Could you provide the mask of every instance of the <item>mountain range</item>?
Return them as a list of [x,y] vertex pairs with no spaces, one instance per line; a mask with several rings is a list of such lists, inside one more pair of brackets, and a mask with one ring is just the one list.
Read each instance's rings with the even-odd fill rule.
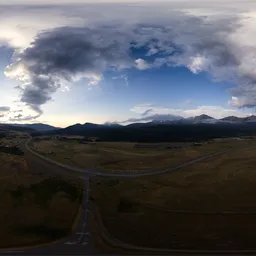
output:
[[46,124],[41,123],[25,124],[10,123],[6,124],[0,124],[6,127],[17,127],[16,129],[20,129],[18,127],[31,131],[46,132],[71,130],[75,132],[75,131],[79,133],[86,128],[88,130],[100,128],[106,128],[131,127],[136,128],[149,126],[156,125],[170,125],[174,124],[183,125],[188,124],[186,125],[193,124],[241,124],[256,123],[256,116],[252,115],[251,116],[243,117],[229,116],[221,119],[217,119],[205,114],[193,117],[185,118],[178,116],[173,116],[168,118],[168,120],[163,120],[157,119],[150,122],[144,123],[133,123],[126,125],[121,125],[117,123],[108,122],[104,124],[84,123],[86,124],[76,124],[69,126],[65,128],[60,128],[56,127]]
[[28,128],[33,130],[42,132],[51,131],[58,129],[61,129],[50,125],[49,125],[41,123],[25,124],[9,123],[8,125],[12,126],[13,127],[23,127]]
[[[157,142],[184,141],[202,141],[215,138],[225,137],[254,136],[256,135],[256,117],[252,116],[243,118],[228,117],[221,119],[216,119],[207,115],[201,115],[190,118],[181,118],[178,120],[156,120],[146,123],[134,123],[127,125],[120,125],[115,123],[99,124],[88,123],[82,124],[76,124],[62,129],[58,129],[48,132],[49,135],[78,135],[88,137],[98,137],[102,141],[116,141],[139,142]],[[34,136],[42,135],[38,131]]]
[[252,115],[247,117],[243,117],[229,116],[221,119],[217,119],[212,117],[205,114],[203,114],[198,116],[187,118],[180,118],[178,121],[177,119],[164,121],[153,121],[151,122],[158,123],[166,123],[170,124],[173,123],[194,124],[201,123],[208,124],[227,123],[233,124],[252,123],[256,123],[256,116]]
[[135,125],[137,126],[141,126],[149,124],[200,124],[198,123],[205,124],[217,124],[224,123],[235,124],[256,123],[256,116],[252,115],[247,117],[243,117],[229,116],[221,119],[217,119],[205,114],[203,114],[198,116],[186,118],[180,117],[178,118],[174,116],[174,118],[168,118],[168,120],[154,120],[150,122],[146,123],[135,123],[128,125],[131,126]]
[[127,125],[121,125],[116,123],[96,124],[93,123],[77,124],[72,125],[65,128],[59,128],[43,124],[0,124],[0,130],[11,130],[29,132],[32,136],[49,135],[55,136],[56,135],[76,135],[88,137],[98,137],[102,141],[152,142],[185,141],[202,141],[215,138],[223,137],[256,136],[256,116],[240,117],[231,116],[220,119],[216,119],[207,115],[201,115],[189,118],[177,118],[165,120],[156,120],[146,123],[134,123]]

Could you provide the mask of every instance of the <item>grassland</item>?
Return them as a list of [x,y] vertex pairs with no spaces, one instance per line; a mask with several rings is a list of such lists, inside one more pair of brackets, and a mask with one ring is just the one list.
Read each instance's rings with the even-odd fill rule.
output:
[[[186,249],[255,249],[256,209],[255,199],[256,189],[256,175],[255,171],[256,161],[256,148],[249,148],[227,153],[215,158],[192,165],[176,172],[133,179],[127,179],[95,178],[93,182],[93,200],[98,205],[104,225],[112,236],[120,240],[134,245],[157,248]],[[242,145],[237,143],[238,148]]]
[[66,236],[70,234],[74,220],[77,214],[81,199],[82,185],[81,181],[73,179],[68,179],[64,176],[50,175],[33,170],[28,169],[24,156],[20,156],[2,153],[0,153],[0,228],[0,249],[27,246],[46,243],[53,241]]
[[[35,149],[42,154],[57,161],[83,168],[95,168],[109,170],[123,170],[127,171],[132,170],[144,170],[168,168],[192,159],[208,154],[231,148],[242,147],[248,144],[248,141],[222,140],[218,142],[209,143],[209,144],[204,143],[203,145],[198,147],[192,146],[192,143],[165,143],[153,144],[161,146],[158,148],[136,148],[135,143],[123,142],[103,142],[91,143],[84,145],[74,141],[44,140],[31,142],[31,147]],[[181,146],[182,148],[167,149],[163,147],[167,145],[170,146]]]

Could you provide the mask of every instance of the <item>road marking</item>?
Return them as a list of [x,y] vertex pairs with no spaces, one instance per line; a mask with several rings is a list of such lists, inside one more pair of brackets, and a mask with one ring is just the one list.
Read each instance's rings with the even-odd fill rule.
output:
[[89,235],[89,232],[84,232],[86,233],[82,232],[78,232],[75,234],[84,235]]
[[77,243],[79,242],[75,241],[73,242],[69,241],[64,244],[69,245],[79,244]]

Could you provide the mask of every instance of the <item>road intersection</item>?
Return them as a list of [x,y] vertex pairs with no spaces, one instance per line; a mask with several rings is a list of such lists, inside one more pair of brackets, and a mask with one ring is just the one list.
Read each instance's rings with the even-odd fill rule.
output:
[[[141,173],[138,171],[127,174],[128,173],[112,173],[114,174],[103,172],[98,170],[95,172],[91,170],[84,170],[74,167],[58,163],[39,154],[30,149],[28,145],[29,141],[25,141],[18,146],[24,151],[29,170],[35,169],[41,172],[48,172],[53,173],[66,174],[70,176],[71,170],[77,175],[77,173],[82,174],[78,177],[84,181],[84,186],[83,197],[81,207],[81,214],[75,231],[72,236],[51,245],[43,245],[36,248],[32,248],[12,250],[5,250],[0,251],[0,254],[42,255],[58,255],[63,254],[67,255],[72,254],[80,255],[93,254],[98,254],[92,242],[89,222],[90,206],[89,202],[90,194],[90,177],[94,176],[111,177],[135,177],[158,174],[178,170],[186,166],[208,159],[215,157],[222,154],[237,150],[235,149],[224,150],[208,155],[196,159],[165,170],[156,170],[155,172]],[[146,248],[142,249],[145,251]]]

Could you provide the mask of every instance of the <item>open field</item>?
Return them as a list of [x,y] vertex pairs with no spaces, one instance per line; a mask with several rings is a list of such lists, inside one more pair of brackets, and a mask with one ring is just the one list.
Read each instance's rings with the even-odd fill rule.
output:
[[80,203],[83,185],[80,181],[73,179],[72,180],[65,177],[43,173],[36,170],[29,170],[23,156],[0,153],[0,228],[0,249],[4,248],[25,246],[41,244],[56,240],[63,237],[67,236],[71,231],[73,223],[78,211]]
[[[126,142],[100,142],[84,144],[80,144],[75,141],[45,140],[31,142],[31,147],[42,154],[57,161],[83,168],[94,168],[110,170],[143,170],[168,168],[201,156],[227,149],[246,146],[254,142],[252,141],[223,140],[225,139],[208,144],[204,143],[200,146],[193,146],[193,143],[166,143],[148,144],[148,148],[138,147],[138,145],[147,146],[147,144],[138,144]],[[182,148],[167,148],[165,147],[177,146]]]
[[228,153],[212,159],[195,164],[175,172],[132,179],[94,178],[93,185],[93,200],[99,207],[102,219],[108,231],[113,237],[130,244],[154,248],[187,249],[255,249],[256,209],[255,199],[256,187],[256,175],[255,171],[256,161],[256,148],[249,148]]
[[27,137],[28,138],[27,136],[22,133],[5,132],[3,133],[2,134],[3,137],[0,138],[0,145],[4,146],[11,145],[11,146],[19,144],[22,140]]

